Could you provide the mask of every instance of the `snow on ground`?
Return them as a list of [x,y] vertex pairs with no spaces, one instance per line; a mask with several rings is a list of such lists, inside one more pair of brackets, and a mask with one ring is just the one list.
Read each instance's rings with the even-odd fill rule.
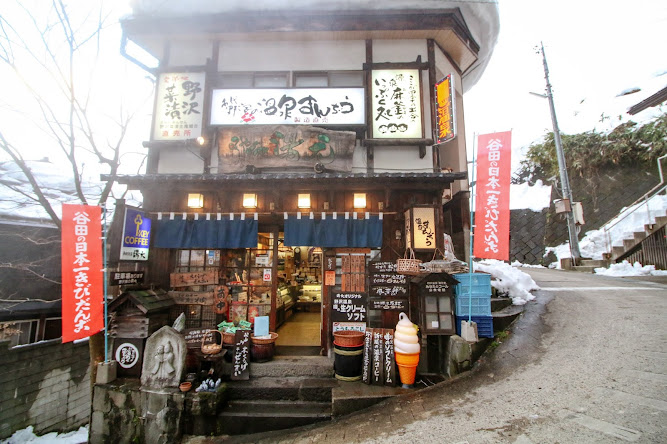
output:
[[650,265],[642,266],[638,261],[631,265],[628,261],[624,261],[621,263],[613,264],[608,268],[596,268],[595,273],[600,275],[609,276],[667,276],[667,270],[656,270],[654,265]]
[[[654,195],[648,203],[641,202],[633,206],[626,208],[614,219],[607,224],[608,230],[601,229],[589,231],[579,242],[580,251],[583,258],[602,259],[603,253],[610,252],[612,246],[621,246],[624,238],[632,238],[633,233],[644,231],[644,224],[655,223],[655,216],[664,216],[667,211],[667,195]],[[553,252],[559,259],[554,263],[550,264],[549,268],[560,268],[560,259],[571,257],[569,243],[565,243],[556,247],[547,247],[545,253]],[[623,276],[625,272],[630,272],[630,268],[620,267],[615,267],[616,276]],[[596,274],[602,274],[596,270]],[[609,271],[603,274],[609,275]]]
[[540,288],[530,276],[516,267],[501,261],[495,260],[487,259],[474,263],[474,270],[489,273],[492,275],[491,285],[500,292],[508,294],[512,300],[514,305],[523,305],[536,298],[529,292]]
[[21,444],[25,443],[38,444],[49,444],[53,443],[64,444],[78,444],[88,442],[88,426],[82,426],[77,431],[61,434],[54,432],[39,436],[35,435],[33,432],[33,426],[30,426],[25,429],[17,431],[10,437],[5,440],[0,441],[0,444]]

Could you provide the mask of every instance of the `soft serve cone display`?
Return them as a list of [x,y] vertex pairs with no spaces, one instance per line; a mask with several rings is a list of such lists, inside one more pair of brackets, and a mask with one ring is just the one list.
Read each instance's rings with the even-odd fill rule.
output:
[[406,385],[410,385],[414,384],[416,374],[416,370],[419,360],[420,349],[419,340],[417,333],[417,329],[409,319],[405,313],[400,313],[399,317],[399,321],[396,326],[394,339],[395,357],[396,363],[399,368],[399,374],[402,384]]

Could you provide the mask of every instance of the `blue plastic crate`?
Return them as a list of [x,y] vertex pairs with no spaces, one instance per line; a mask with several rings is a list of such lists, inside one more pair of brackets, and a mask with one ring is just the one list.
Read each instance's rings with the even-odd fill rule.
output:
[[470,314],[473,316],[491,316],[491,305],[490,301],[491,299],[490,295],[482,296],[472,295],[470,298],[468,294],[464,294],[455,296],[456,308],[456,316],[467,316]]
[[[472,316],[471,320],[477,323],[478,337],[493,338],[494,336],[493,324],[493,320],[492,316]],[[456,316],[456,330],[458,336],[461,332],[461,321],[468,321],[468,316]]]
[[462,273],[453,275],[460,283],[455,286],[454,291],[455,295],[467,295],[471,293],[474,296],[489,296],[492,294],[491,287],[491,275],[484,273]]

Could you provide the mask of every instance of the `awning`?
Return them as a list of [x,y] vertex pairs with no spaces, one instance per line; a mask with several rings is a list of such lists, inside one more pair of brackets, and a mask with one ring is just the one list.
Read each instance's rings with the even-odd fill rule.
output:
[[218,220],[186,220],[181,217],[176,217],[172,220],[155,220],[154,242],[153,246],[159,248],[182,248],[186,249],[205,248],[256,248],[258,239],[258,221],[253,219],[244,219],[236,218],[232,220],[225,218]]
[[289,246],[315,246],[329,248],[337,247],[342,248],[380,248],[382,244],[382,220],[378,215],[363,219],[347,219],[339,217],[335,219],[329,217],[325,219],[288,217],[285,221],[284,230],[284,245]]

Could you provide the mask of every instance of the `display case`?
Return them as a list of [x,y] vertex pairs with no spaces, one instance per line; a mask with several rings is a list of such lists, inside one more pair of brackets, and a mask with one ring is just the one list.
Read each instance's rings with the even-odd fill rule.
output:
[[297,304],[297,308],[299,311],[310,312],[319,312],[321,305],[321,292],[322,286],[319,284],[305,284],[300,287]]
[[293,296],[293,288],[286,285],[281,285],[278,289],[276,304],[276,322],[278,327],[288,319],[293,313],[295,302]]
[[231,302],[229,319],[237,324],[241,320],[246,320],[253,323],[256,316],[269,316],[271,309],[271,278],[265,281],[265,270],[272,268],[273,251],[268,249],[228,250],[225,254],[222,273],[225,280],[230,289]]

